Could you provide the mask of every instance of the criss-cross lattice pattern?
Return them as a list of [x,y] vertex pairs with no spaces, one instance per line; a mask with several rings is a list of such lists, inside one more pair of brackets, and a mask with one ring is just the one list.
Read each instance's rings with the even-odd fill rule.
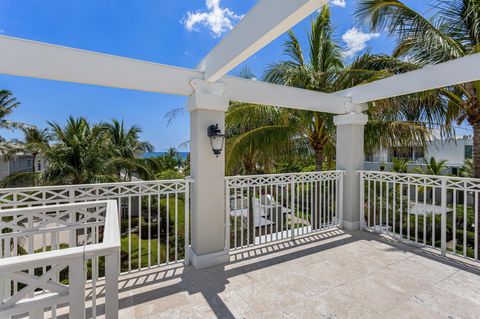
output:
[[178,194],[185,193],[188,181],[184,180],[174,180],[170,181],[159,181],[137,182],[95,184],[83,185],[18,188],[0,189],[0,209],[58,204],[97,200],[116,199],[131,196],[143,196],[163,194]]
[[271,185],[283,185],[291,183],[314,182],[324,181],[339,180],[343,177],[344,173],[343,171],[328,171],[324,172],[317,172],[294,174],[283,174],[261,175],[237,176],[226,177],[227,187],[231,188],[260,186]]

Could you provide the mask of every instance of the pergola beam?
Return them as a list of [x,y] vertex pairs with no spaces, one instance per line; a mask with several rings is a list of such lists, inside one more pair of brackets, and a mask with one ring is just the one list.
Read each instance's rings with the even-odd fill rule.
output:
[[244,61],[308,16],[323,5],[329,1],[325,0],[290,0],[286,1],[272,0],[260,0],[226,37],[202,60],[197,69],[205,72],[205,80],[214,82],[218,80]]
[[265,82],[248,80],[234,77],[224,77],[218,81],[227,85],[227,94],[231,100],[254,104],[270,105],[289,108],[336,114],[344,114],[349,100],[348,98],[339,97],[331,94],[273,84]]
[[20,76],[86,84],[168,94],[188,96],[194,92],[189,84],[192,79],[203,79],[203,72],[159,64],[93,52],[54,45],[22,39],[0,36],[0,73]]
[[337,96],[351,98],[353,103],[358,104],[389,98],[441,88],[464,83],[480,80],[480,53],[472,55],[421,69],[394,76],[334,93]]
[[[198,71],[109,55],[26,40],[0,36],[0,73],[4,74],[93,85],[185,96],[193,95],[193,89],[190,84],[193,79],[204,79],[203,73]],[[249,103],[264,104],[299,109],[304,109],[338,114],[343,113],[344,107],[348,99],[323,93],[262,82],[231,77],[224,77],[219,80],[228,86],[226,94],[230,100]]]

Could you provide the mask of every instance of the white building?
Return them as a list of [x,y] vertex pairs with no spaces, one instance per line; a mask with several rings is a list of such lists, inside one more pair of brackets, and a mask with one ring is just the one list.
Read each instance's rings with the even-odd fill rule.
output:
[[18,154],[9,160],[2,156],[0,159],[0,180],[2,180],[8,176],[19,173],[28,172],[41,172],[44,170],[46,163],[44,159],[40,156],[38,154],[34,162],[34,156],[30,154]]
[[437,161],[446,160],[449,174],[458,175],[459,168],[463,166],[466,159],[472,159],[473,144],[473,140],[472,136],[464,136],[460,138],[454,138],[446,140],[439,140],[428,142],[426,148],[418,146],[397,148],[384,148],[373,154],[366,154],[366,158],[364,166],[366,170],[388,170],[393,158],[405,159],[411,161],[411,167],[417,167],[424,164],[424,160],[428,160],[433,156]]

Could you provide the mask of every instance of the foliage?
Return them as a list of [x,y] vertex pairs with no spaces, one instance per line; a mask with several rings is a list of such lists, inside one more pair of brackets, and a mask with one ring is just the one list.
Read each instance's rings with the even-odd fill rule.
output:
[[424,166],[419,168],[415,168],[414,171],[415,173],[429,175],[443,175],[447,169],[447,165],[446,167],[447,162],[446,160],[442,160],[438,161],[433,157],[432,156],[429,160],[425,159],[423,161]]
[[[310,111],[283,109],[274,107],[244,104],[233,104],[227,115],[227,167],[234,172],[242,171],[237,167],[243,167],[244,172],[253,172],[259,167],[263,167],[266,172],[279,155],[290,154],[314,155],[317,170],[324,169],[324,162],[331,168],[335,154],[335,128],[332,115]],[[284,52],[288,59],[269,66],[265,74],[265,80],[269,82],[329,93],[376,80],[395,74],[417,69],[417,65],[383,55],[373,55],[368,52],[357,58],[347,67],[343,61],[342,48],[334,36],[328,7],[324,6],[316,19],[312,21],[311,28],[308,34],[308,50],[304,50],[295,34],[290,31],[284,46]],[[430,126],[420,122],[439,123],[445,118],[446,105],[436,91],[370,103],[366,112],[370,119],[365,132],[365,145],[367,151],[373,151],[382,146],[387,147],[394,145],[425,145],[430,134]]]
[[400,173],[408,173],[408,166],[411,162],[410,161],[405,159],[393,158],[392,160],[392,164],[391,169],[390,167],[391,172]]
[[[480,53],[480,2],[476,0],[442,0],[433,2],[429,17],[417,12],[400,0],[359,0],[356,12],[357,20],[362,22],[373,31],[377,32],[386,31],[391,35],[395,36],[397,43],[394,53],[394,57],[402,58],[419,67],[428,66],[473,54]],[[466,121],[473,127],[474,134],[473,169],[473,176],[480,178],[480,81],[462,84],[452,87],[436,90],[448,107],[445,119],[446,128],[451,127],[453,123],[461,124]]]
[[460,169],[460,175],[463,177],[473,177],[473,163],[472,159],[465,159],[463,166]]
[[151,148],[150,144],[139,141],[138,134],[142,131],[137,127],[126,129],[123,123],[113,120],[111,124],[100,123],[91,125],[84,117],[76,118],[70,117],[64,126],[54,122],[49,122],[49,128],[45,130],[34,128],[25,129],[25,141],[21,144],[24,152],[30,152],[36,157],[39,153],[47,164],[42,172],[21,173],[8,176],[3,182],[4,186],[69,184],[80,184],[117,181],[122,180],[130,180],[135,172],[141,172],[146,176],[152,176],[148,169],[142,165],[136,156]]
[[[170,148],[166,153],[160,156],[151,158],[143,159],[142,162],[145,167],[154,175],[156,179],[162,180],[167,179],[179,179],[189,175],[190,171],[190,158],[189,156],[184,160],[179,152],[174,148]],[[140,175],[142,177],[146,177],[141,175]]]

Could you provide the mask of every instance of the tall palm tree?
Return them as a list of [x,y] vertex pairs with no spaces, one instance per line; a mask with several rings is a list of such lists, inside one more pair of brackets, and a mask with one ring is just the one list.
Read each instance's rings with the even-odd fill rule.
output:
[[104,125],[106,130],[106,136],[111,145],[112,159],[118,178],[121,178],[122,172],[125,174],[123,179],[131,179],[132,175],[134,171],[145,171],[147,176],[151,176],[150,172],[148,172],[148,168],[144,166],[138,157],[146,152],[150,152],[153,151],[153,146],[148,142],[141,141],[139,136],[142,131],[140,127],[134,126],[126,129],[124,122],[113,119],[111,122]]
[[[307,59],[299,41],[293,32],[289,32],[289,39],[285,44],[285,53],[289,59],[270,66],[265,75],[265,80],[273,83],[326,92],[333,92],[415,68],[417,66],[382,55],[372,55],[368,52],[355,60],[350,66],[345,66],[342,60],[342,49],[333,36],[328,6],[324,6],[317,18],[313,21],[308,35],[309,43]],[[280,149],[271,153],[280,154],[286,150],[302,150],[309,149],[315,156],[317,170],[321,170],[325,159],[330,163],[334,160],[335,128],[333,122],[333,115],[317,112],[283,109],[266,106],[243,105],[239,107],[237,120],[244,124],[247,129],[236,137],[235,142],[227,149],[232,155],[246,153],[249,149],[261,150],[265,148],[279,147]],[[366,129],[366,147],[369,152],[381,146],[389,146],[408,143],[425,145],[430,131],[428,126],[418,120],[437,121],[440,117],[445,106],[435,93],[427,93],[422,96],[418,95],[416,100],[410,97],[392,99],[372,103],[367,111],[370,121]],[[422,111],[423,103],[411,101],[421,101],[429,105],[437,105],[430,110]],[[275,115],[264,123],[261,114]],[[229,123],[227,114],[227,127]]]
[[[480,52],[480,0],[443,0],[435,1],[429,16],[421,14],[399,0],[359,0],[356,15],[360,21],[364,22],[371,30],[377,32],[386,30],[398,40],[394,53],[395,57],[404,58],[421,67],[435,64],[462,57]],[[460,124],[466,121],[473,127],[474,142],[473,153],[473,176],[480,179],[480,81],[439,90],[449,102],[447,125],[455,121]]]
[[33,172],[36,173],[36,160],[39,154],[43,154],[42,153],[45,149],[49,147],[49,142],[51,141],[51,137],[50,132],[46,129],[40,129],[36,127],[29,127],[23,129],[24,135],[24,150],[32,155],[33,167]]

